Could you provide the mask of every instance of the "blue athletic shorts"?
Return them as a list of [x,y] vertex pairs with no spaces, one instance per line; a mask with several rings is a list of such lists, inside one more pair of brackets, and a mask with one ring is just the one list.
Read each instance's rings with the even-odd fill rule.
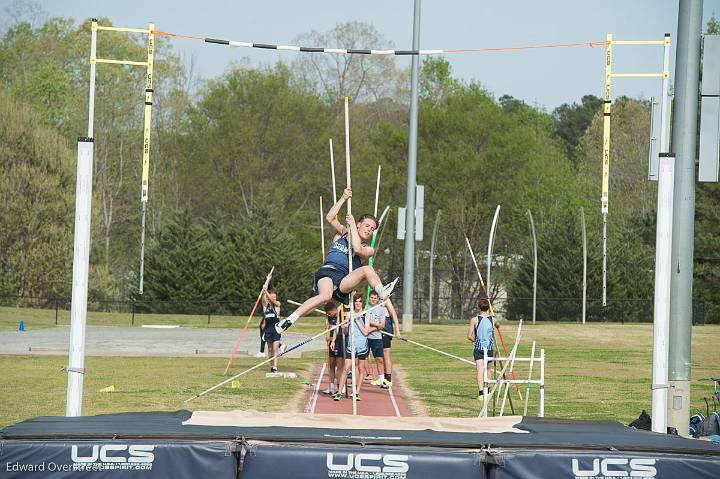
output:
[[315,293],[318,293],[318,283],[320,279],[326,277],[331,279],[333,283],[333,298],[342,303],[343,304],[348,304],[349,298],[349,293],[342,293],[339,288],[341,282],[347,274],[341,271],[331,268],[323,267],[318,270],[313,279],[312,288]]
[[[355,357],[360,360],[364,360],[368,358],[369,353],[369,349],[367,349],[361,352],[356,352]],[[350,360],[351,356],[351,352],[347,350],[344,352],[346,353],[345,358]]]
[[[484,351],[482,350],[474,349],[473,352],[474,357],[475,361],[482,360],[484,357]],[[492,350],[488,350],[488,358],[490,362],[494,356],[493,352]]]
[[263,331],[263,336],[264,340],[268,343],[272,343],[276,341],[281,341],[281,335],[277,333],[275,327],[276,321],[270,321],[266,323],[266,327]]
[[374,358],[384,357],[383,346],[383,342],[382,338],[374,339],[368,337],[368,344]]

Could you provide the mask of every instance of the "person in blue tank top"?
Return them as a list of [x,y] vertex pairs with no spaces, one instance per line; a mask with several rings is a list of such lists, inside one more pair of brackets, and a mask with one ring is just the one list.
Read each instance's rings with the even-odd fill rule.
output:
[[[261,321],[261,327],[264,339],[267,345],[267,352],[268,358],[272,358],[280,353],[280,345],[281,335],[277,333],[275,326],[279,320],[281,303],[277,299],[276,292],[263,289],[262,294],[263,318]],[[278,362],[279,357],[275,357],[270,370],[272,373],[277,372]]]
[[498,328],[499,326],[497,319],[491,316],[489,310],[489,303],[487,299],[480,299],[478,305],[480,311],[479,315],[471,318],[467,338],[470,341],[474,343],[473,353],[476,364],[477,374],[477,382],[479,390],[478,398],[482,400],[484,392],[484,355],[486,350],[487,352],[489,361],[494,355],[494,350],[493,327]]
[[[314,277],[312,287],[316,295],[308,299],[290,315],[275,327],[280,334],[290,327],[295,321],[334,298],[347,306],[349,293],[366,281],[378,294],[381,300],[387,299],[392,292],[399,278],[386,285],[382,283],[373,266],[361,264],[375,254],[373,248],[365,244],[371,239],[373,231],[377,228],[377,221],[373,215],[363,214],[357,222],[351,214],[345,216],[348,227],[342,225],[336,218],[342,206],[352,195],[352,189],[346,188],[341,197],[326,215],[326,220],[336,233],[323,264]],[[348,255],[352,254],[353,271],[349,272]],[[352,253],[347,242],[350,236]]]

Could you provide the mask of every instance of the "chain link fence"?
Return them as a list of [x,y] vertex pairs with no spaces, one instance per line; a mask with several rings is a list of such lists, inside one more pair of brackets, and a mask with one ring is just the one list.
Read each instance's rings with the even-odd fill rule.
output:
[[[135,325],[142,319],[179,316],[183,323],[198,325],[212,325],[219,322],[227,322],[229,318],[249,315],[256,298],[247,298],[231,301],[208,301],[196,300],[174,301],[140,301],[118,300],[88,301],[88,313],[106,313],[93,315],[96,323],[101,323],[106,316],[108,324],[120,324]],[[632,323],[653,321],[653,299],[608,299],[606,307],[597,299],[588,299],[586,303],[585,322],[609,322]],[[423,323],[432,322],[465,321],[478,313],[476,305],[477,298],[455,296],[436,296],[433,300],[431,319],[430,314],[430,302],[427,296],[416,296],[413,307],[416,322]],[[31,309],[45,321],[57,324],[69,324],[70,302],[65,299],[0,297],[0,306],[8,308],[22,308],[25,315]],[[536,302],[536,322],[582,322],[583,310],[582,298],[538,298]],[[533,298],[496,298],[493,302],[495,314],[502,319],[533,321]],[[696,298],[693,302],[693,325],[720,323],[720,305]],[[402,315],[402,290],[393,294],[393,302],[399,315]],[[285,307],[283,315],[296,308],[280,298]]]

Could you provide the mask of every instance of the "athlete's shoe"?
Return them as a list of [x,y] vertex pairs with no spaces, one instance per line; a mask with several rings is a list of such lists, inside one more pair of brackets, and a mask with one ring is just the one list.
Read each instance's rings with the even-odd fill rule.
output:
[[381,387],[386,388],[388,388],[392,386],[392,381],[386,380],[388,379],[383,378]]
[[335,391],[334,390],[331,386],[327,386],[329,387],[322,391],[323,394],[330,395],[334,394]]
[[270,370],[271,373],[275,373],[277,372],[277,368],[273,367],[271,367]]
[[258,358],[262,358],[266,356],[266,354],[262,352],[259,352],[255,354],[254,357]]
[[340,392],[335,392],[332,397],[334,401],[338,401],[340,400],[342,395],[341,394]]
[[[358,401],[362,400],[360,399],[360,395],[358,394],[353,395],[355,396],[355,400]],[[352,400],[352,397],[351,398]]]
[[287,350],[287,345],[281,343],[279,348],[279,352],[280,354],[284,354]]
[[379,378],[376,379],[370,382],[371,385],[378,386],[382,386],[383,382],[383,379]]
[[384,285],[378,296],[382,300],[386,300],[391,294],[397,283],[400,277],[396,277],[391,283]]
[[275,329],[278,334],[281,334],[289,328],[293,324],[289,319],[285,319],[285,320],[279,322],[275,324]]

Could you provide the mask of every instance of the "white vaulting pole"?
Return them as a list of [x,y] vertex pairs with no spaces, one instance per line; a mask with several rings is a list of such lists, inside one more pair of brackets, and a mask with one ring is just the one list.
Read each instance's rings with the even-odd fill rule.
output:
[[488,241],[486,278],[487,280],[487,289],[488,299],[492,289],[491,282],[491,262],[495,236],[496,227],[501,205],[497,205],[494,215],[489,236]]
[[322,196],[319,197],[320,221],[320,226],[321,248],[321,263],[324,262],[325,254],[325,250],[324,227],[324,216]]
[[[349,322],[349,326],[351,347],[352,395],[353,415],[357,415],[357,383],[355,363],[356,356],[355,353],[355,338],[354,329],[358,326],[355,324],[354,301],[355,292],[353,291],[349,296],[350,305]],[[349,128],[349,112],[348,97],[344,97],[345,128],[346,172],[346,188],[351,188],[350,155]],[[348,267],[349,273],[352,273],[353,267],[352,259],[353,255],[352,242],[351,226],[347,224],[348,230],[347,240],[348,244]],[[347,199],[347,212],[352,215],[351,198]]]
[[336,182],[334,164],[334,155],[332,139],[329,139],[330,159],[331,174],[332,182],[333,200],[333,204],[337,203]]

